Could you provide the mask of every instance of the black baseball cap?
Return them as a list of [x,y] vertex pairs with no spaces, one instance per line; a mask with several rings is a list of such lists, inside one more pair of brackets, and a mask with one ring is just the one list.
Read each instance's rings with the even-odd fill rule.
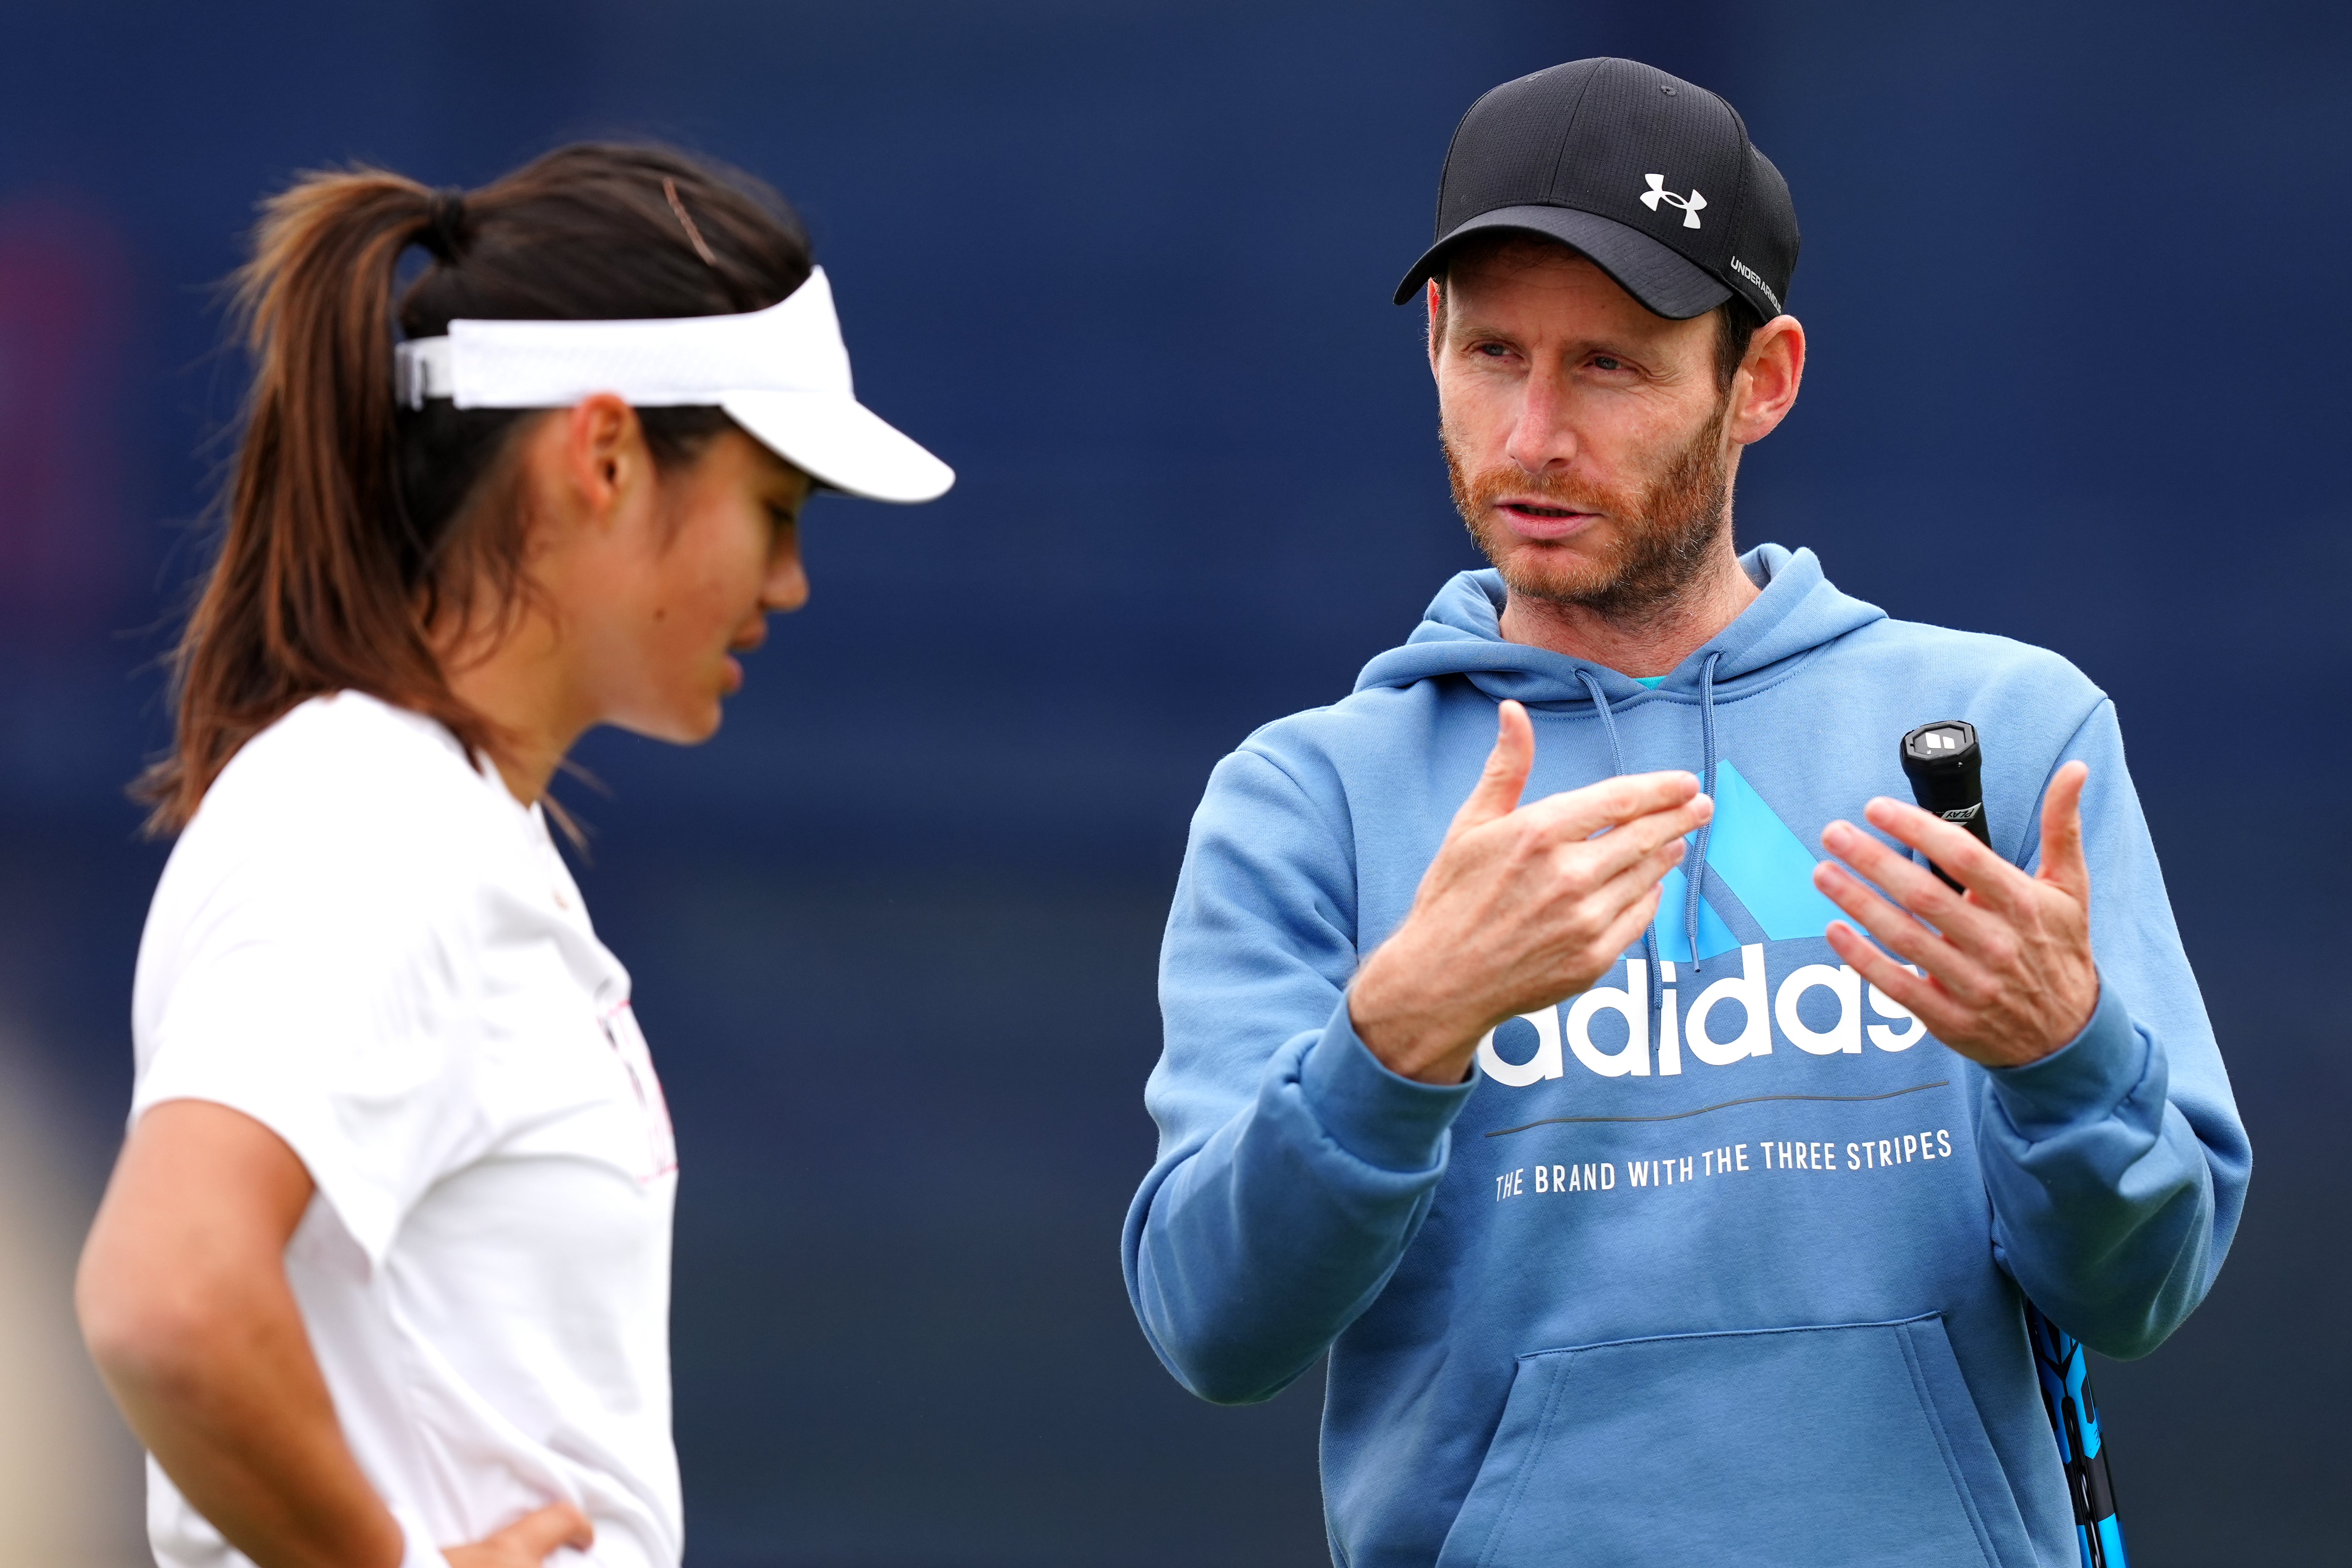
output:
[[1495,88],[1472,105],[1454,134],[1440,183],[1433,242],[1400,283],[1394,300],[1402,305],[1444,268],[1446,250],[1465,237],[1490,229],[1547,236],[1585,255],[1653,312],[1675,321],[1699,316],[1737,293],[1766,321],[1782,313],[1800,247],[1800,233],[1787,185],[1776,167],[1750,142],[1742,117],[1719,96],[1637,61],[1601,57],[1559,65]]

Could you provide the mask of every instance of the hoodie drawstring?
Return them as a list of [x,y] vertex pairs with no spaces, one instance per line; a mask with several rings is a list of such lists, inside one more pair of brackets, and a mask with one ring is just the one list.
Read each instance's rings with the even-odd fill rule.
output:
[[[1686,874],[1685,933],[1695,975],[1701,963],[1698,935],[1698,913],[1703,882],[1706,874],[1707,856],[1715,817],[1712,814],[1699,830],[1693,860]],[[1720,650],[1709,655],[1701,673],[1701,704],[1703,740],[1703,770],[1700,780],[1702,792],[1714,798],[1717,759],[1714,700],[1714,681],[1717,666],[1723,656]]]
[[[1591,699],[1602,721],[1612,756],[1613,774],[1622,776],[1626,772],[1624,758],[1610,704],[1597,679],[1588,671],[1579,668],[1575,673]],[[1660,975],[1660,960],[1654,920],[1643,927],[1644,950],[1653,977]],[[1660,992],[1653,986],[1650,990],[1653,1009],[1660,1005]]]

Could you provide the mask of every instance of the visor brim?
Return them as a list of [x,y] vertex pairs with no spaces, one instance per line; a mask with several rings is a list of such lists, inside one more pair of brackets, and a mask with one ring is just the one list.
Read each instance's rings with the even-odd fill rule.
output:
[[763,390],[726,393],[714,400],[748,434],[826,487],[854,496],[893,503],[920,503],[937,499],[950,488],[956,476],[949,466],[855,400],[832,394]]

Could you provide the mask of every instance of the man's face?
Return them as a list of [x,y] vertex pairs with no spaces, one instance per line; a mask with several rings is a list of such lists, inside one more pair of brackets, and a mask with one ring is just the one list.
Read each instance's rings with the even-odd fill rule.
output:
[[1696,575],[1727,528],[1730,451],[1715,361],[1719,324],[1712,314],[1676,322],[1651,313],[1589,260],[1559,245],[1527,240],[1471,255],[1451,269],[1430,350],[1441,403],[1441,431],[1457,505],[1472,534],[1514,595],[1623,615],[1670,604]]

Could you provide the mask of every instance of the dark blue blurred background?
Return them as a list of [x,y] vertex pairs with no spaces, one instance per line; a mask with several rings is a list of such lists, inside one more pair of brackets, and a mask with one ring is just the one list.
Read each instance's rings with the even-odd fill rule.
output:
[[1302,1564],[1321,1559],[1312,1386],[1244,1412],[1196,1405],[1152,1362],[1119,1289],[1115,1236],[1152,1142],[1139,1092],[1156,1051],[1154,951],[1189,813],[1213,762],[1259,721],[1337,697],[1470,554],[1446,500],[1415,315],[1385,301],[1424,236],[1444,139],[1473,96],[1506,77],[1587,54],[1630,53],[1726,92],[1793,186],[1807,240],[1791,301],[1815,347],[1802,405],[1742,469],[1740,537],[1814,546],[1840,586],[1908,616],[2055,647],[2116,695],[2172,892],[2259,1151],[2246,1226],[2209,1305],[2152,1360],[2098,1370],[2134,1557],[2146,1565],[2285,1560],[2339,1550],[2346,1295],[2344,1108],[2347,507],[2342,489],[2352,48],[2343,8],[2315,5],[1807,5],[867,0],[863,4],[404,3],[10,5],[0,23],[0,1088],[42,1103],[88,1212],[129,1089],[128,986],[143,904],[162,860],[120,789],[166,733],[153,660],[205,539],[197,524],[241,385],[213,303],[257,198],[300,168],[364,157],[436,183],[479,183],[562,139],[617,132],[667,135],[749,165],[798,202],[835,283],[866,398],[952,461],[961,482],[930,509],[820,501],[806,533],[816,598],[777,630],[717,742],[692,752],[600,736],[585,751],[612,795],[570,795],[597,832],[584,882],[609,941],[632,966],[685,1144],[676,1313],[677,1411],[695,1565]]

